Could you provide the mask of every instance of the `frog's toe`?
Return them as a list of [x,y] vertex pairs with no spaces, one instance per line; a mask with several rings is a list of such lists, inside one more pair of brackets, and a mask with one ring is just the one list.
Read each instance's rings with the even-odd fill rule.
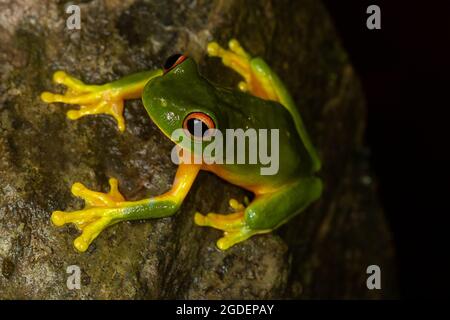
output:
[[112,218],[108,217],[103,217],[83,226],[82,230],[82,234],[74,240],[73,244],[76,249],[80,252],[85,252],[96,237],[107,227],[111,225]]
[[103,114],[107,114],[113,116],[117,123],[119,130],[123,132],[125,129],[125,120],[123,116],[124,104],[122,98],[117,100],[112,100],[108,101],[102,100],[96,103],[90,104],[81,105],[78,110],[69,110],[67,113],[67,117],[72,120],[75,120],[87,115]]
[[250,229],[245,228],[243,228],[238,230],[230,232],[231,231],[225,232],[224,233],[224,237],[220,238],[216,243],[216,246],[221,250],[226,250],[238,243],[246,240],[251,237],[254,233],[252,233]]
[[58,71],[53,74],[53,83],[61,84],[67,87],[66,94],[57,94],[49,92],[44,92],[41,94],[41,98],[44,102],[48,103],[57,102],[61,102],[70,104],[74,104],[91,103],[98,101],[99,96],[98,93],[100,86],[96,85],[88,85],[80,80],[73,77],[69,75],[63,71]]
[[101,98],[98,93],[89,93],[75,94],[71,93],[61,94],[57,94],[49,92],[44,92],[40,94],[41,100],[47,103],[59,102],[69,104],[90,104],[98,102]]
[[217,42],[213,41],[213,42],[208,43],[207,47],[207,51],[209,56],[218,57],[220,57],[223,51],[223,49]]
[[91,222],[98,219],[102,216],[102,212],[94,208],[89,209],[85,209],[76,211],[69,212],[59,211],[53,211],[51,218],[52,223],[56,226],[62,226],[66,224],[71,223],[75,224],[81,231],[85,226]]
[[[232,197],[229,201],[229,204],[230,206],[235,212],[242,211],[245,209],[245,205],[237,200],[233,198]],[[248,201],[245,197],[244,202],[247,201]]]
[[210,42],[207,47],[207,51],[210,56],[220,57],[222,58],[226,57],[233,58],[240,61],[241,63],[245,64],[245,62],[249,64],[251,57],[242,47],[236,39],[231,39],[228,43],[229,50],[223,48],[216,42]]
[[199,226],[209,226],[209,224],[206,215],[204,215],[198,212],[196,212],[194,216],[194,222]]
[[224,237],[220,238],[216,243],[217,247],[221,250],[226,250],[238,243],[242,242],[257,234],[262,234],[267,233],[272,231],[270,230],[253,230],[247,226],[244,226],[238,229],[230,231],[224,231]]
[[244,81],[242,81],[238,83],[238,89],[243,92],[245,92],[249,91],[249,87],[247,83]]
[[[228,214],[224,214],[208,213],[207,215],[203,215],[197,212],[194,217],[195,223],[200,226],[207,226],[215,228],[221,230],[225,231],[232,230],[242,227],[244,224],[244,213],[245,205],[237,200],[232,197],[229,201],[229,205],[235,213]],[[246,197],[243,202],[247,201]]]
[[225,214],[208,213],[207,215],[203,215],[197,212],[194,217],[195,223],[200,226],[206,226],[221,230],[226,231],[237,229],[243,226],[245,222],[244,221],[244,212],[243,211],[230,214]]
[[[236,46],[231,40],[230,43],[230,48],[234,47],[232,48],[235,50],[229,50],[225,49],[220,46],[217,42],[212,42],[208,44],[207,49],[209,56],[222,58],[222,62],[225,66],[229,67],[241,75],[246,81],[248,84],[251,80],[251,71],[250,60],[247,54],[243,50],[240,46]],[[235,52],[236,49],[238,53]]]
[[51,216],[51,221],[53,224],[54,225],[60,227],[58,226],[62,226],[67,223],[66,222],[65,212],[61,211],[54,211]]
[[78,182],[74,183],[71,188],[72,194],[85,200],[87,206],[104,207],[113,207],[120,206],[121,202],[125,202],[125,199],[118,189],[118,181],[114,177],[109,179],[110,190],[108,193],[104,193],[91,190],[86,187],[82,184]]
[[86,84],[80,80],[70,75],[63,71],[56,71],[53,75],[53,82],[57,84],[61,84],[66,86],[72,93],[76,93],[80,94],[81,93],[92,92],[96,91],[101,87],[97,85],[90,85]]
[[119,221],[123,214],[121,208],[115,208],[93,207],[71,212],[56,211],[52,213],[51,220],[55,226],[62,226],[69,223],[74,223],[78,230],[82,231],[81,235],[75,239],[74,244],[75,248],[79,251],[82,252],[86,251],[91,242],[107,227]]
[[239,56],[249,60],[251,59],[251,57],[242,47],[238,41],[238,40],[233,38],[233,39],[230,40],[228,44],[230,50]]

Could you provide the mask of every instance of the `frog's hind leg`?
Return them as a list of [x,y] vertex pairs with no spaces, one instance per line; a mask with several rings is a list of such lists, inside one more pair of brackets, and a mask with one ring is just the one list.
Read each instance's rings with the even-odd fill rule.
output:
[[231,214],[225,215],[210,213],[204,216],[196,212],[195,219],[195,224],[202,226],[209,226],[224,231],[224,237],[218,240],[217,245],[219,249],[225,250],[232,246],[249,238],[254,235],[267,233],[275,229],[301,211],[320,196],[322,189],[322,185],[320,179],[316,178],[303,178],[273,193],[258,195],[245,209],[241,206],[236,208],[237,212]]
[[207,215],[203,215],[197,212],[194,217],[196,224],[203,226],[208,226],[219,229],[224,230],[230,230],[234,229],[239,228],[243,225],[244,212],[245,206],[241,203],[234,199],[230,199],[229,204],[232,209],[233,209],[234,213],[223,215],[224,214],[208,213]]
[[228,44],[229,49],[228,50],[221,47],[218,43],[214,42],[209,43],[207,49],[209,56],[218,57],[222,59],[223,64],[229,67],[241,75],[245,81],[240,82],[238,85],[239,89],[243,91],[247,91],[252,94],[261,98],[278,101],[278,98],[276,92],[271,84],[270,75],[260,68],[259,69],[260,58],[252,58],[242,47],[236,39],[231,39]]
[[313,160],[314,171],[318,171],[321,166],[320,160],[306,130],[299,112],[292,98],[287,89],[281,80],[261,57],[251,58],[242,48],[236,39],[229,40],[229,50],[222,48],[215,42],[208,44],[208,54],[211,56],[221,57],[223,64],[238,72],[246,81],[239,84],[239,88],[261,98],[278,102],[286,108],[292,116],[296,125],[297,130]]
[[224,231],[224,236],[217,241],[217,247],[222,250],[225,250],[238,243],[244,241],[254,235],[269,232],[272,230],[253,230],[246,225],[245,218],[245,206],[234,199],[231,199],[229,203],[235,213],[227,214],[208,213],[207,215],[203,215],[197,212],[194,217],[194,220],[197,225],[210,227]]

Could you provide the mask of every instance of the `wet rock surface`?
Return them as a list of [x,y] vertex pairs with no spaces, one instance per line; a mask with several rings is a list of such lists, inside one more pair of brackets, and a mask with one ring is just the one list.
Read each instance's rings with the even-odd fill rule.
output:
[[[324,8],[316,0],[286,1],[133,1],[79,1],[81,9],[81,30],[66,30],[65,1],[15,0],[0,4],[0,216],[0,299],[56,299],[251,298],[368,298],[392,297],[396,293],[392,243],[382,211],[378,205],[362,139],[365,122],[364,102],[360,86]],[[53,227],[49,219],[52,210],[74,210],[82,207],[82,201],[70,195],[70,185],[79,180],[93,190],[108,191],[107,177],[118,177],[120,189],[129,201],[157,195],[169,189],[176,169],[169,158],[172,144],[149,119],[140,101],[127,101],[125,115],[128,129],[120,135],[112,118],[105,116],[92,116],[73,121],[66,119],[67,105],[42,103],[38,95],[45,90],[59,90],[51,81],[52,72],[62,69],[89,83],[104,83],[136,71],[159,67],[167,56],[175,52],[186,52],[199,62],[202,73],[211,80],[224,85],[235,86],[239,78],[215,60],[204,57],[207,41],[214,39],[224,44],[231,37],[237,37],[252,54],[263,56],[286,83],[298,104],[309,132],[325,164],[320,174],[325,184],[325,192],[320,200],[273,234],[257,236],[222,253],[214,246],[221,232],[194,226],[193,212],[229,212],[228,201],[230,197],[243,198],[246,192],[207,173],[200,174],[179,213],[171,218],[120,223],[104,231],[85,254],[79,254],[73,249],[72,242],[78,233],[73,226]],[[378,264],[383,272],[383,290],[368,290],[366,286],[366,267],[371,264]],[[79,265],[81,272],[81,290],[68,290],[66,267]]]

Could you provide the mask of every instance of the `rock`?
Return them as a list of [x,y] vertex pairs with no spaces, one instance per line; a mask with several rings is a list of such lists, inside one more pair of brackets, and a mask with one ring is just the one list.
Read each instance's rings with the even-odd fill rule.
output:
[[[392,241],[375,194],[375,187],[362,141],[365,122],[364,101],[359,83],[324,8],[316,0],[243,2],[237,0],[221,1],[81,1],[81,30],[66,30],[65,1],[13,0],[0,5],[0,78],[0,298],[49,299],[247,298],[371,298],[390,297],[396,294]],[[169,189],[176,169],[170,160],[171,143],[149,119],[140,101],[126,102],[127,131],[120,135],[112,118],[105,116],[85,117],[78,121],[67,120],[65,114],[69,107],[59,104],[45,104],[39,100],[40,91],[52,89],[51,74],[60,68],[90,83],[104,83],[136,71],[157,68],[173,52],[186,52],[200,63],[201,72],[212,81],[231,86],[236,86],[238,77],[215,59],[205,59],[206,42],[215,39],[223,44],[231,37],[237,37],[252,54],[263,56],[281,76],[295,97],[307,127],[322,157],[324,165],[320,174],[326,184],[322,199],[273,234],[255,237],[223,253],[214,246],[221,232],[194,226],[193,212],[228,211],[228,199],[232,196],[241,199],[248,193],[208,173],[201,173],[177,216],[156,220],[121,223],[104,231],[85,254],[74,252],[72,242],[78,233],[73,226],[52,227],[49,218],[52,210],[81,209],[82,201],[71,196],[70,185],[79,180],[94,190],[108,191],[107,178],[113,176],[119,179],[121,190],[129,201],[157,195]],[[383,290],[369,291],[366,286],[366,267],[371,264],[380,265],[383,273]],[[80,290],[68,290],[66,268],[71,265],[80,266],[82,283]]]

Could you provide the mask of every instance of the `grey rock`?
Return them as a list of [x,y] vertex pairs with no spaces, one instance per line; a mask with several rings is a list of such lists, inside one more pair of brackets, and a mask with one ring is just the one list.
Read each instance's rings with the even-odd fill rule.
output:
[[[208,1],[204,0],[154,1],[80,1],[82,19],[81,30],[66,30],[65,1],[12,0],[0,3],[0,209],[0,299],[131,299],[184,298],[188,299],[261,298],[372,298],[396,296],[394,254],[389,232],[374,191],[376,182],[371,174],[362,140],[365,122],[364,100],[359,83],[323,6],[317,0],[281,1]],[[105,230],[85,254],[76,253],[71,244],[78,232],[71,226],[57,228],[51,225],[49,218],[53,210],[74,210],[82,207],[82,201],[70,195],[70,185],[78,180],[94,190],[108,191],[107,177],[118,177],[121,191],[130,201],[157,195],[169,189],[176,169],[170,160],[171,143],[149,119],[140,101],[127,101],[125,115],[128,130],[120,135],[113,120],[106,116],[93,116],[70,122],[65,115],[70,106],[42,103],[39,98],[40,91],[58,89],[50,82],[54,70],[62,69],[90,83],[103,83],[137,71],[156,68],[173,52],[186,52],[199,62],[202,73],[211,80],[224,85],[235,86],[239,78],[218,61],[204,57],[207,41],[214,39],[224,44],[231,37],[237,37],[252,54],[263,56],[285,82],[297,101],[308,130],[323,159],[324,194],[320,200],[273,234],[257,236],[222,253],[214,246],[221,232],[194,226],[193,212],[229,212],[227,202],[230,197],[242,198],[248,193],[207,173],[201,173],[177,216],[158,220],[121,223]],[[366,267],[371,264],[379,264],[383,272],[383,291],[366,289]],[[68,290],[66,267],[77,264],[82,270],[81,290]]]

